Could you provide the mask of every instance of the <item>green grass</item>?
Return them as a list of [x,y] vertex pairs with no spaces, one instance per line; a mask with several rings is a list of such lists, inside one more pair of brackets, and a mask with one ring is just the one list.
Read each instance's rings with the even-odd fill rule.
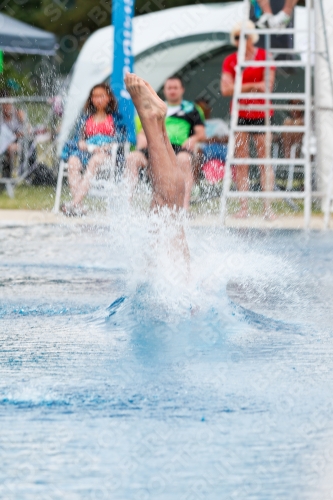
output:
[[55,187],[43,186],[38,187],[26,185],[21,185],[15,188],[15,196],[12,200],[8,195],[5,189],[0,192],[0,209],[19,209],[42,210],[50,210],[53,208],[55,196]]
[[[15,188],[15,198],[10,198],[5,190],[0,192],[0,209],[10,209],[33,210],[52,210],[55,200],[55,187],[43,186],[38,187],[23,184]],[[92,212],[105,210],[105,201],[97,198],[88,198],[85,202],[86,207]],[[69,201],[70,197],[68,187],[64,186],[62,193],[61,202]]]
[[[15,188],[15,196],[12,200],[4,189],[0,193],[0,209],[17,209],[40,210],[52,210],[55,199],[55,187],[42,186],[38,187],[23,184]],[[196,203],[191,203],[191,211],[195,214],[202,215],[219,213],[220,197],[214,196]],[[272,203],[273,210],[279,215],[302,215],[303,211],[303,201],[294,200],[299,209],[295,212],[285,201],[279,200]],[[251,215],[260,215],[263,211],[263,201],[252,199],[248,201]],[[86,201],[87,208],[94,211],[105,210],[105,204],[100,200],[92,198]],[[147,208],[149,204],[146,192],[138,192],[136,196],[136,204],[142,208]],[[231,214],[239,209],[239,202],[236,200],[231,200],[228,204],[228,210]],[[65,186],[62,193],[62,202],[69,200],[69,192],[67,187]],[[312,214],[319,214],[321,213],[319,204],[313,204],[312,209]]]
[[[297,208],[295,210],[283,200],[272,201],[272,209],[276,215],[285,216],[304,216],[304,201],[295,199],[297,200],[293,200]],[[220,197],[215,197],[198,203],[191,203],[191,212],[197,215],[206,215],[204,214],[217,215],[220,211]],[[262,216],[264,212],[264,204],[263,200],[250,199],[248,203],[249,205],[249,212],[250,216]],[[227,209],[230,216],[240,209],[240,202],[236,199],[232,199],[228,201]],[[320,207],[317,203],[312,203],[312,215],[317,215],[322,214]]]

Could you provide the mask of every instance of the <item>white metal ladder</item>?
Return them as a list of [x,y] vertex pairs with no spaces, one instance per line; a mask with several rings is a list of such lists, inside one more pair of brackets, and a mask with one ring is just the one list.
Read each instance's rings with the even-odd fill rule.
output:
[[[319,0],[320,11],[321,19],[323,26],[324,43],[325,47],[324,51],[322,53],[316,52],[326,60],[328,68],[330,84],[331,93],[333,99],[333,74],[331,62],[327,31],[326,26],[325,16],[323,4],[323,0]],[[333,165],[332,163],[330,170],[326,188],[326,193],[324,193],[324,197],[326,195],[325,205],[324,212],[324,229],[329,229],[331,207],[333,199]]]
[[[311,80],[311,24],[310,17],[311,13],[310,0],[306,0],[307,24],[307,30],[308,40],[306,63],[300,60],[286,61],[275,61],[269,60],[269,53],[276,54],[280,53],[295,54],[301,52],[296,49],[271,49],[269,39],[271,34],[294,34],[301,31],[294,28],[289,28],[277,30],[269,29],[252,30],[246,29],[246,22],[249,18],[250,6],[250,0],[244,0],[244,15],[237,58],[234,92],[232,103],[232,110],[228,148],[220,210],[222,222],[224,225],[226,215],[228,198],[237,198],[304,199],[304,225],[307,229],[310,223],[311,209],[311,169],[310,146]],[[253,191],[231,191],[231,166],[244,165],[263,165],[267,168],[271,165],[290,165],[290,159],[271,158],[271,132],[304,132],[304,158],[293,160],[293,165],[304,165],[304,191],[263,191],[259,192]],[[305,67],[305,92],[299,93],[290,92],[276,93],[269,91],[269,69],[271,67]],[[252,158],[236,158],[234,154],[235,146],[235,136],[237,132],[266,132],[266,159]],[[282,102],[291,99],[299,99],[304,101],[304,126],[293,126],[271,125],[269,115],[271,109],[292,109],[292,105],[287,105]],[[246,106],[246,109],[265,111],[265,126],[238,126],[238,111],[245,108],[239,104],[239,99],[265,99],[265,105]],[[258,94],[241,92],[242,84],[242,69],[249,67],[265,67],[266,92]],[[253,61],[245,60],[245,52],[246,46],[245,35],[255,33],[265,35],[267,57],[266,61]],[[271,99],[281,102],[277,104],[270,104]],[[299,104],[293,106],[299,108]]]

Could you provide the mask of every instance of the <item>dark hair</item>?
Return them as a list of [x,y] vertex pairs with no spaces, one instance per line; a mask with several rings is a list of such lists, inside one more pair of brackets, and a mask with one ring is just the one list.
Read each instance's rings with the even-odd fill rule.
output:
[[107,105],[105,110],[107,114],[111,114],[116,111],[117,111],[118,107],[118,104],[116,98],[113,93],[109,85],[105,83],[101,83],[96,85],[91,89],[91,90],[88,98],[85,105],[85,111],[90,115],[94,114],[97,110],[93,104],[92,99],[93,91],[97,88],[102,88],[106,92],[109,97],[109,101]]
[[164,86],[165,84],[168,80],[179,80],[181,84],[181,85],[184,89],[184,84],[182,78],[178,75],[174,75],[169,77],[165,80]]
[[208,98],[204,97],[200,97],[195,100],[195,102],[196,104],[203,103],[207,106],[210,107],[210,100]]

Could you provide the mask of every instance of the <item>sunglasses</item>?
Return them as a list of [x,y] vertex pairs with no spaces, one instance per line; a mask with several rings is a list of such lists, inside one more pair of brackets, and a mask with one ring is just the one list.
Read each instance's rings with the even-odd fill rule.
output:
[[[235,35],[234,38],[235,41],[239,41],[240,39],[240,35]],[[244,35],[244,38],[247,39],[248,39],[248,35]]]

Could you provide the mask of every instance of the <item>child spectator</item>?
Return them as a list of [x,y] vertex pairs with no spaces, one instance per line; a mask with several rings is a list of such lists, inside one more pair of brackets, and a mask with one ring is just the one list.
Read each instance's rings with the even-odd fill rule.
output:
[[124,127],[121,124],[121,117],[117,110],[117,102],[115,97],[109,86],[104,83],[93,86],[84,109],[85,114],[79,121],[74,140],[68,142],[65,146],[62,157],[65,161],[68,160],[68,173],[69,185],[72,198],[72,203],[62,205],[61,209],[65,215],[69,216],[82,215],[84,211],[82,206],[82,202],[89,190],[91,181],[102,164],[108,161],[112,142],[123,142],[125,133]]
[[[299,145],[298,154],[300,151],[303,138],[303,132],[284,132],[281,134],[284,156],[286,158],[291,158],[291,149],[294,144]],[[283,126],[304,126],[304,111],[300,109],[291,109],[288,117],[284,121]],[[291,100],[290,103],[292,105],[304,105],[303,101],[295,100]]]

